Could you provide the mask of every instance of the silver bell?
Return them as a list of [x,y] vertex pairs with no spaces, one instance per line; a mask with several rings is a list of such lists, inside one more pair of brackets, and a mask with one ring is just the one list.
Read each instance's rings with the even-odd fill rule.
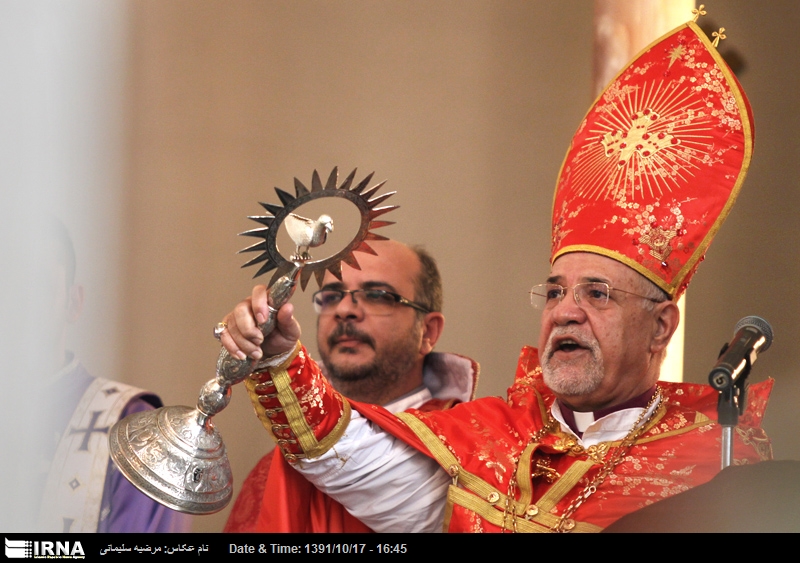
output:
[[176,510],[193,514],[209,514],[219,511],[228,504],[232,496],[232,472],[223,442],[211,419],[198,410],[183,406],[172,406],[133,414],[114,425],[109,435],[111,457],[125,477],[145,494],[162,504]]

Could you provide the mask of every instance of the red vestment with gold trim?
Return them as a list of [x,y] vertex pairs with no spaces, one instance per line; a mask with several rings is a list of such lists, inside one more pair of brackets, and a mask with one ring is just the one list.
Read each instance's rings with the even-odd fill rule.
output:
[[[342,505],[317,489],[281,457],[274,457],[275,449],[261,458],[244,482],[223,531],[227,533],[372,533],[371,529],[349,513]],[[450,408],[458,401],[433,399],[420,407],[421,413]]]
[[[717,392],[705,385],[658,382],[662,400],[633,444],[619,455],[620,442],[605,442],[583,449],[572,434],[562,431],[559,424],[551,421],[550,408],[556,398],[543,382],[536,349],[525,346],[522,351],[514,385],[509,390],[507,401],[494,397],[464,403],[446,411],[428,412],[413,410],[395,416],[379,406],[351,402],[352,407],[390,433],[437,461],[454,479],[446,495],[445,530],[453,532],[498,532],[504,529],[525,532],[547,532],[561,524],[561,518],[566,512],[572,522],[568,530],[596,532],[635,510],[707,482],[720,471],[721,428],[715,421]],[[287,438],[304,432],[318,456],[340,432],[349,401],[340,396],[321,375],[318,367],[302,349],[284,370],[272,370],[278,387],[289,385],[304,415],[300,418],[286,417],[292,433],[276,437],[288,457],[306,455],[300,440]],[[772,386],[772,380],[750,386],[747,409],[735,431],[734,464],[746,464],[771,459],[771,443],[760,426]],[[274,405],[290,406],[254,392],[252,396],[260,417]],[[605,471],[606,476],[601,482],[596,478]],[[585,500],[576,506],[579,496]],[[277,383],[284,376],[287,383]]]
[[[360,533],[373,532],[370,528],[349,513],[341,504],[317,489],[289,465],[282,456],[274,457],[274,450],[261,458],[244,482],[223,531],[231,533]],[[393,403],[393,410],[405,408],[399,405],[414,405],[422,412],[449,409],[460,402],[474,398],[479,368],[477,363],[468,358],[454,354],[434,352],[427,356],[423,373],[425,387],[435,396],[421,404],[422,398],[406,398],[405,402]],[[317,371],[318,364],[310,362]]]
[[[445,529],[451,532],[497,532],[503,530],[550,531],[577,496],[588,489],[620,444],[616,441],[583,449],[571,435],[557,427],[533,444],[529,440],[547,424],[555,397],[543,382],[536,349],[525,346],[522,351],[514,385],[509,389],[507,402],[497,398],[486,398],[460,405],[444,413],[410,412],[429,430],[421,429],[402,414],[404,424],[370,406],[352,404],[360,413],[432,457],[455,476],[456,485],[449,487]],[[715,422],[718,393],[707,385],[658,382],[663,401],[633,446],[629,448],[612,472],[570,517],[576,521],[576,531],[599,531],[622,516],[706,482],[721,470],[721,427]],[[760,427],[773,381],[769,380],[749,387],[748,407],[735,430],[734,464],[754,463],[772,458],[770,441]],[[516,484],[510,487],[509,482],[516,470]]]

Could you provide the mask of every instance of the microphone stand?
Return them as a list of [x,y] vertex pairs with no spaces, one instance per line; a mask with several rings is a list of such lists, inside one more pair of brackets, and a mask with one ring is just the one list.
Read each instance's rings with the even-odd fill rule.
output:
[[[750,357],[746,357],[744,366],[735,378],[731,377],[722,377],[713,371],[709,376],[710,384],[719,391],[718,406],[718,421],[722,428],[721,468],[724,469],[732,464],[734,444],[733,437],[733,432],[738,422],[739,415],[743,414],[746,406],[746,398],[747,378],[751,369]],[[720,356],[728,349],[728,343],[722,349]]]

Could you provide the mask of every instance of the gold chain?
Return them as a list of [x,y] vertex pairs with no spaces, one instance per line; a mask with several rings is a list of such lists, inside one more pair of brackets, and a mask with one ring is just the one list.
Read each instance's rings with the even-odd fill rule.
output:
[[[570,504],[561,516],[551,531],[559,533],[570,532],[575,526],[575,522],[570,518],[586,500],[595,492],[622,461],[639,437],[658,409],[649,410],[661,399],[661,392],[659,387],[625,437],[614,451],[614,455],[604,463],[599,472],[595,477]],[[511,498],[516,496],[516,475],[520,458],[515,461],[515,467],[509,483],[503,520],[503,531],[507,530],[506,525],[508,513],[511,512],[512,524],[512,532],[517,533],[516,511],[511,509]],[[528,444],[537,442],[548,432],[555,421],[550,417],[547,424],[530,438]]]

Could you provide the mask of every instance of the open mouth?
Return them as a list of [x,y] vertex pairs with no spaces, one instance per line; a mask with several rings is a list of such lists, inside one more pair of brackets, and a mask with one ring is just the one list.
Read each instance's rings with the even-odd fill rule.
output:
[[554,340],[551,350],[551,355],[560,352],[570,354],[582,350],[586,350],[589,348],[572,337],[565,336],[563,337],[559,337]]
[[570,352],[583,347],[573,340],[564,340],[558,344],[556,350]]

